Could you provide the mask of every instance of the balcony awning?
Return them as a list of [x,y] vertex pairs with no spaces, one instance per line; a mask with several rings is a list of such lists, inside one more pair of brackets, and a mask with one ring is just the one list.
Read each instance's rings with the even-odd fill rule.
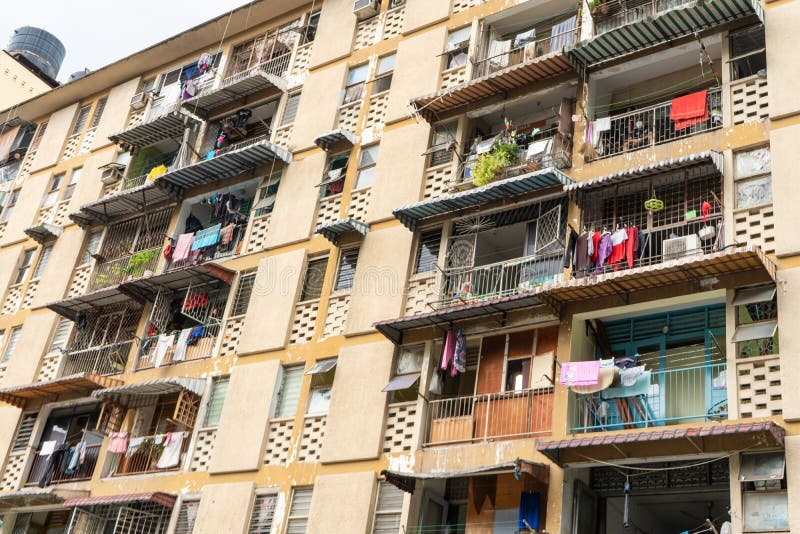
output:
[[74,321],[78,312],[85,311],[115,304],[131,299],[131,295],[123,291],[122,283],[111,286],[87,293],[67,298],[62,300],[47,304],[46,307],[59,314],[69,319]]
[[358,141],[358,137],[350,131],[341,127],[330,132],[320,135],[314,139],[314,143],[319,147],[327,151],[332,146],[337,145],[340,143],[345,143],[350,146],[355,145]]
[[123,283],[123,289],[126,293],[136,295],[143,300],[153,300],[160,290],[165,289],[171,290],[186,289],[189,285],[206,283],[218,280],[226,284],[231,285],[235,272],[211,262],[201,264],[168,271],[164,273]]
[[168,508],[173,508],[176,499],[175,495],[161,492],[147,492],[149,493],[123,494],[102,496],[82,497],[77,497],[68,499],[63,502],[65,507],[83,507],[138,502],[152,502]]
[[198,396],[202,396],[205,386],[205,380],[201,379],[181,377],[169,377],[122,385],[97,390],[92,392],[92,396],[104,400],[110,400],[129,407],[138,400],[147,401],[158,396],[176,393],[186,390]]
[[178,111],[171,111],[152,120],[143,123],[108,137],[113,142],[129,149],[141,148],[163,140],[175,137],[181,135],[184,131],[187,121],[192,120],[190,116]]
[[62,227],[47,223],[40,223],[24,230],[23,232],[39,244],[44,244],[59,237],[63,231]]
[[642,19],[608,31],[573,46],[566,52],[587,67],[593,67],[605,62],[648,47],[667,42],[681,37],[690,36],[696,31],[707,30],[738,19],[755,14],[763,21],[764,13],[759,0],[694,0],[682,2],[679,5]]
[[711,163],[719,174],[723,174],[723,156],[720,152],[712,151],[705,151],[698,153],[665,160],[637,167],[628,168],[622,171],[605,175],[591,179],[572,183],[564,187],[565,191],[569,193],[592,190],[641,178]]
[[421,222],[441,215],[450,214],[491,202],[503,200],[509,200],[513,196],[536,192],[554,186],[565,186],[572,183],[572,179],[567,176],[556,168],[550,167],[519,176],[496,181],[486,185],[465,191],[446,195],[404,206],[393,210],[393,214],[401,223],[414,232]]
[[68,499],[76,498],[87,495],[89,491],[81,490],[66,490],[53,486],[43,488],[28,488],[13,492],[5,493],[0,494],[0,512],[6,512],[10,510],[39,506],[54,505],[60,504],[64,502]]
[[243,143],[241,147],[232,149],[211,159],[203,160],[167,173],[157,178],[156,183],[159,187],[164,189],[183,190],[220,180],[236,176],[244,172],[274,161],[279,161],[287,164],[291,162],[291,153],[269,142],[266,136],[251,142]]
[[614,462],[636,459],[655,458],[670,456],[723,453],[739,450],[754,450],[784,447],[785,430],[773,421],[713,424],[701,427],[688,427],[650,429],[613,433],[596,433],[591,436],[549,441],[539,440],[536,449],[561,467],[592,463],[597,461]]
[[428,473],[403,472],[390,470],[382,470],[381,475],[385,477],[387,482],[408,493],[414,493],[417,481],[434,480],[443,480],[454,478],[495,475],[504,473],[513,474],[519,479],[526,474],[545,484],[549,483],[549,466],[543,463],[527,461],[518,458],[514,461],[465,470]]
[[79,211],[69,216],[78,226],[86,227],[97,223],[104,224],[112,218],[142,213],[146,207],[177,199],[177,195],[167,189],[158,187],[153,183],[148,183],[113,194],[81,206]]
[[570,72],[574,72],[574,68],[568,57],[560,51],[537,57],[531,61],[519,64],[434,93],[413,99],[411,103],[413,108],[428,122],[434,122],[446,113],[452,113],[460,108],[468,106],[494,95],[506,93],[542,80]]
[[286,91],[287,83],[285,79],[258,68],[254,68],[222,80],[218,88],[209,87],[205,90],[201,90],[200,94],[183,102],[182,106],[184,110],[204,118],[212,117],[221,112],[228,106],[249,96],[271,89],[277,94]]
[[374,327],[388,339],[397,344],[402,344],[404,335],[406,331],[429,327],[449,325],[453,323],[500,313],[504,313],[515,310],[534,307],[543,305],[543,300],[536,295],[526,294],[477,302],[460,306],[456,306],[427,313],[387,320],[375,323]]
[[19,116],[15,116],[2,121],[0,121],[0,131],[5,132],[11,129],[22,125],[31,126],[35,125],[33,123]]
[[370,226],[369,224],[354,218],[349,217],[334,222],[318,226],[316,232],[324,237],[335,245],[343,234],[350,232],[357,232],[364,236],[369,232]]
[[93,390],[117,386],[124,384],[121,380],[90,373],[81,373],[46,381],[0,389],[0,400],[17,407],[24,408],[27,401],[39,398],[57,399],[60,395],[69,394],[87,394]]

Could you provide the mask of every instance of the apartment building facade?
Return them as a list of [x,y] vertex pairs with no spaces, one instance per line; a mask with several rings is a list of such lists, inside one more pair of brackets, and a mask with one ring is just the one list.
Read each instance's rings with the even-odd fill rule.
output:
[[3,209],[0,213],[0,500],[1,532],[136,533],[297,532],[800,532],[800,455],[792,319],[800,274],[791,177],[800,106],[790,35],[800,24],[800,6],[789,0],[610,0],[594,2],[497,0],[269,1],[256,1],[1,113],[6,126],[17,131],[2,162]]

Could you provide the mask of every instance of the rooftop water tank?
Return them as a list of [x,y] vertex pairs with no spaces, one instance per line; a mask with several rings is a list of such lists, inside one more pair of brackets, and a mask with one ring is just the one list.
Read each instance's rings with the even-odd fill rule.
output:
[[56,78],[65,56],[65,48],[59,39],[52,34],[42,29],[29,26],[24,26],[15,30],[9,42],[7,50],[11,55],[21,55],[42,70],[44,74],[54,79]]

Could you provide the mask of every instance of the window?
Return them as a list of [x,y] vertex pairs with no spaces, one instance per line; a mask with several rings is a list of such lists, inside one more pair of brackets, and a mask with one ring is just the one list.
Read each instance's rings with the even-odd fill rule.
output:
[[395,67],[396,58],[396,54],[392,54],[379,59],[377,69],[374,81],[373,94],[381,93],[390,89],[392,81],[393,71]]
[[316,11],[309,14],[309,18],[304,30],[304,42],[307,43],[315,41],[316,32],[319,24],[320,11]]
[[323,415],[327,414],[330,402],[337,360],[335,357],[329,359],[319,360],[305,373],[311,376],[311,387],[306,414],[310,416]]
[[390,483],[385,481],[381,481],[378,486],[378,493],[373,526],[373,534],[396,534],[401,532],[401,517],[404,495],[402,491]]
[[301,95],[300,91],[287,96],[280,124],[281,127],[291,124],[295,121],[299,105]]
[[259,187],[257,191],[257,203],[253,206],[254,212],[254,216],[258,217],[272,213],[277,196],[281,177],[281,173],[279,172],[265,179]]
[[765,35],[763,25],[760,24],[729,33],[729,49],[730,57],[729,62],[731,70],[731,80],[737,80],[756,75],[761,71],[766,71]]
[[256,494],[254,501],[248,530],[248,534],[270,534],[272,526],[274,513],[276,504],[276,496],[271,494]]
[[11,192],[9,196],[6,204],[0,216],[0,222],[8,221],[13,213],[15,206],[18,201],[20,194],[20,189],[16,189]]
[[251,271],[242,272],[239,277],[238,285],[230,315],[233,316],[244,315],[247,311],[255,280],[257,273],[256,269]]
[[785,472],[785,456],[782,450],[778,452],[750,453],[741,455],[739,479],[742,487],[743,525],[744,532],[760,532],[785,531],[789,530],[788,511],[788,499]]
[[329,160],[328,169],[324,176],[323,181],[319,184],[320,190],[320,197],[323,199],[341,193],[343,189],[343,186],[347,171],[349,159],[349,153],[342,153],[330,156]]
[[364,86],[368,71],[368,64],[360,65],[349,70],[347,84],[345,88],[342,103],[344,105],[360,100],[363,96]]
[[435,271],[437,267],[442,233],[441,227],[436,229],[430,230],[421,233],[419,239],[418,248],[416,256],[414,273],[421,273]]
[[278,395],[275,417],[280,418],[294,417],[296,414],[304,370],[302,366],[296,366],[283,369],[280,389]]
[[38,279],[42,277],[46,268],[51,254],[53,249],[53,244],[48,244],[43,247],[40,254],[36,267],[33,274],[33,279]]
[[445,70],[448,70],[464,66],[467,61],[471,29],[469,25],[462,28],[449,32],[445,52]]
[[389,6],[388,9],[393,9],[401,7],[405,5],[406,4],[406,0],[390,0]]
[[222,377],[215,377],[212,382],[211,392],[207,403],[207,407],[203,427],[209,427],[218,426],[222,410],[229,385],[230,379],[229,375]]
[[62,196],[62,200],[68,200],[72,198],[75,189],[80,179],[82,172],[82,167],[78,167],[73,169],[69,182]]
[[0,363],[5,363],[9,361],[12,357],[21,335],[22,326],[13,327],[10,333],[8,341],[4,350],[2,360],[0,360]]
[[427,166],[432,167],[452,162],[456,140],[458,124],[457,120],[446,123],[435,125],[432,132],[430,147],[426,152],[429,157]]
[[22,414],[21,420],[17,428],[16,434],[11,448],[12,452],[24,451],[27,447],[30,441],[38,414],[37,412],[28,412]]
[[97,128],[102,118],[103,113],[107,103],[107,97],[104,97],[97,101],[91,123],[89,128]]
[[41,207],[45,208],[53,205],[57,199],[62,184],[65,177],[64,173],[52,177],[49,189],[45,195],[42,200]]
[[50,346],[49,351],[61,350],[66,348],[72,323],[73,322],[66,318],[61,318],[56,327]]
[[92,105],[88,104],[80,108],[79,112],[70,135],[74,135],[82,132],[88,120]]
[[35,252],[35,249],[28,249],[23,252],[22,257],[18,266],[16,274],[14,281],[14,285],[24,282],[30,270]]
[[379,148],[378,143],[367,147],[362,147],[361,152],[355,189],[358,189],[372,185],[374,179],[375,169],[377,161]]
[[771,155],[768,147],[762,147],[746,151],[735,153],[736,207],[740,209],[772,204],[771,173]]
[[32,141],[30,149],[35,151],[39,146],[45,134],[46,130],[48,126],[48,122],[43,122],[45,123],[40,124]]
[[401,346],[398,350],[395,362],[394,375],[383,391],[391,393],[391,402],[395,402],[416,401],[418,394],[418,384],[421,372],[425,349],[423,344],[417,345]]
[[183,500],[179,509],[174,532],[176,534],[191,534],[193,531],[199,507],[199,500]]
[[520,391],[529,388],[530,370],[530,358],[521,359],[509,360],[507,364],[505,391]]
[[304,534],[307,527],[313,491],[313,487],[297,487],[293,490],[287,525],[286,534]]
[[779,353],[777,328],[778,322],[777,292],[774,284],[760,286],[754,286],[737,289],[732,303],[735,309],[736,319],[736,327],[732,341],[736,344],[738,357],[748,357],[775,354]]
[[336,291],[348,289],[352,288],[354,284],[355,273],[359,252],[358,246],[353,248],[341,250],[337,268],[336,281],[334,289]]
[[309,260],[305,273],[303,287],[300,300],[303,302],[320,298],[321,294],[328,261],[328,257]]
[[84,252],[81,261],[81,265],[87,264],[92,260],[92,256],[98,252],[102,238],[103,232],[101,228],[90,232],[88,236]]

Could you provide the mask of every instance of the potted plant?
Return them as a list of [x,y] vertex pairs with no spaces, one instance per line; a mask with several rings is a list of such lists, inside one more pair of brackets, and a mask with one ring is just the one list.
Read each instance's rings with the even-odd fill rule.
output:
[[589,9],[593,17],[597,18],[601,18],[608,15],[609,11],[609,7],[608,3],[604,0],[588,0],[587,3]]
[[135,278],[143,275],[145,270],[152,260],[156,258],[160,252],[159,249],[149,249],[151,250],[142,251],[132,256],[127,265],[123,270],[130,278]]
[[501,141],[494,146],[490,151],[480,155],[472,171],[473,185],[480,186],[493,182],[504,169],[513,164],[516,160],[520,149],[516,143]]

